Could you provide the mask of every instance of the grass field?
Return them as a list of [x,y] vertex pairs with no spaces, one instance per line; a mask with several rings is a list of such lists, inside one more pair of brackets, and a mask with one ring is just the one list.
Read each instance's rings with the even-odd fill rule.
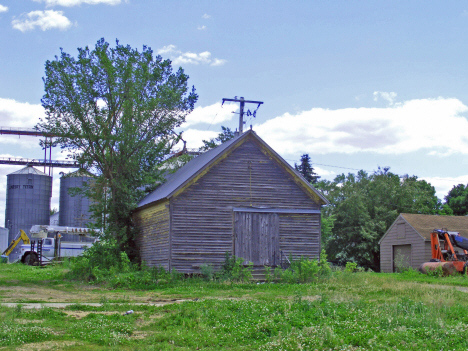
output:
[[[151,284],[150,289],[114,289],[107,286],[65,280],[66,268],[60,266],[43,268],[14,264],[0,266],[0,296],[3,304],[0,308],[0,350],[297,350],[468,350],[468,279],[461,277],[436,278],[415,274],[340,273],[312,284],[245,283],[207,282],[200,279],[192,279]],[[49,308],[48,303],[67,302],[65,308]],[[29,309],[27,303],[40,303],[43,307],[39,309]],[[4,303],[20,303],[14,307],[6,307]],[[127,310],[134,310],[133,314],[123,315]],[[100,303],[91,307],[86,303]]]

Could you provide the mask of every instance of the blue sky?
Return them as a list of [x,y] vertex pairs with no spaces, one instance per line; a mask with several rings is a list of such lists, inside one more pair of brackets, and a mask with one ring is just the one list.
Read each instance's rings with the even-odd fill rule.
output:
[[[436,187],[438,196],[442,198],[453,185],[468,182],[468,99],[467,78],[468,4],[462,1],[437,2],[433,1],[241,1],[35,0],[10,1],[0,0],[0,126],[32,127],[43,113],[40,103],[43,92],[44,63],[60,53],[60,48],[75,56],[78,47],[93,46],[101,36],[113,44],[116,38],[122,43],[138,48],[146,45],[185,70],[200,96],[196,109],[182,128],[189,147],[198,148],[202,139],[217,135],[222,124],[236,129],[238,123],[233,106],[220,107],[221,98],[243,97],[264,102],[255,118],[246,122],[289,163],[299,160],[301,153],[309,153],[318,173],[329,180],[337,174],[362,169],[371,171],[388,165],[394,173],[416,175],[429,181]],[[35,138],[1,136],[0,141],[0,156],[42,157],[43,153]],[[21,166],[0,166],[0,223],[3,223],[6,175]],[[54,178],[53,206],[58,208],[58,168]],[[58,148],[53,155],[54,159],[65,157]]]

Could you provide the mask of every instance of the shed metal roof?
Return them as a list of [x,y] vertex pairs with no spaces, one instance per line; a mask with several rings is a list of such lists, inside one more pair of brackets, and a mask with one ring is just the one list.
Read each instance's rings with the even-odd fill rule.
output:
[[155,190],[140,201],[137,207],[141,207],[165,198],[170,198],[175,192],[206,167],[213,162],[225,152],[234,147],[240,141],[248,136],[252,136],[262,144],[284,164],[285,166],[290,168],[301,181],[315,193],[323,202],[323,204],[328,204],[328,200],[310,184],[293,168],[261,139],[256,133],[250,130],[222,144],[215,148],[208,151],[193,159],[176,172],[164,183]]

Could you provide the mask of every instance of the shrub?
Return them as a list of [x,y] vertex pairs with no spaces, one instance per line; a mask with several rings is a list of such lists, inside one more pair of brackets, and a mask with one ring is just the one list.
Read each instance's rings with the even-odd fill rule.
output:
[[397,254],[395,256],[394,263],[396,272],[399,273],[405,272],[406,271],[410,269],[411,267],[409,264],[407,256],[406,256],[401,253],[401,250],[397,250]]
[[230,254],[229,252],[225,252],[225,260],[221,268],[221,271],[217,274],[217,278],[223,280],[227,280],[237,282],[244,282],[250,280],[252,276],[253,263],[251,261],[246,267],[244,264],[244,259]]
[[265,277],[265,281],[268,283],[272,282],[274,278],[274,271],[273,274],[270,266],[264,266]]
[[214,274],[214,270],[212,265],[210,264],[202,264],[200,267],[201,277],[202,275],[203,280],[207,281],[211,281],[213,278]]
[[427,270],[427,275],[432,277],[439,278],[444,276],[444,272],[442,266],[437,266],[435,269],[431,270]]
[[356,271],[357,267],[357,263],[353,262],[347,262],[345,268],[345,270],[343,271],[347,272],[352,273]]
[[287,269],[283,270],[279,268],[275,269],[274,275],[277,280],[287,283],[303,283],[316,282],[319,278],[329,277],[331,274],[331,269],[329,264],[327,261],[327,256],[324,250],[321,251],[321,256],[318,260],[314,259],[309,259],[305,257],[301,257],[297,259],[290,259],[291,264]]

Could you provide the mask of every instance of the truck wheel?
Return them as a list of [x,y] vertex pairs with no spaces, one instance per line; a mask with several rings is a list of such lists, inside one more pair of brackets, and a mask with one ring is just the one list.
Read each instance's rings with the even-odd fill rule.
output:
[[38,259],[36,255],[34,254],[27,254],[24,259],[24,264],[33,266],[38,264]]

